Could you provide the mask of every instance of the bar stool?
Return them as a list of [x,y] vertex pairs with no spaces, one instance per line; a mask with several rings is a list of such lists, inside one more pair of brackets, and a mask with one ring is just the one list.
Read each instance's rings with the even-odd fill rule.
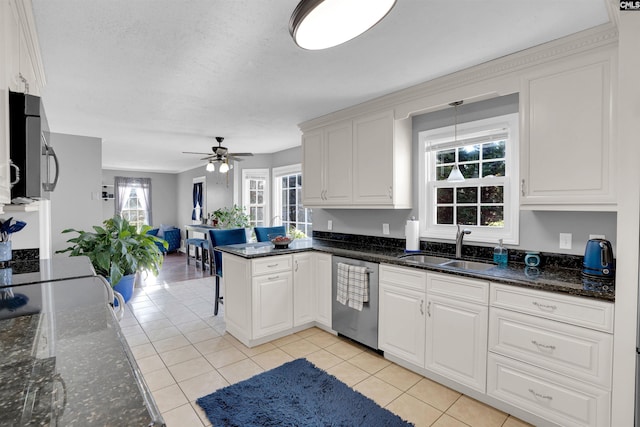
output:
[[285,226],[274,226],[272,227],[255,227],[254,229],[257,241],[260,242],[266,242],[270,240],[268,236],[273,234],[280,235],[286,235],[286,230]]
[[206,239],[198,238],[190,238],[185,240],[185,244],[187,256],[187,265],[191,264],[190,263],[190,246],[194,246],[194,250],[196,266],[197,267],[199,261],[201,264],[201,266],[204,270],[204,266],[203,255],[204,257],[203,247],[208,244]]
[[215,273],[215,290],[214,311],[214,315],[217,315],[219,304],[223,304],[223,297],[220,297],[220,278],[223,274],[222,269],[222,253],[214,249],[217,246],[222,246],[236,244],[247,243],[246,232],[244,228],[237,228],[235,229],[226,229],[222,230],[216,229],[209,230],[209,240],[210,256],[213,251],[213,257]]

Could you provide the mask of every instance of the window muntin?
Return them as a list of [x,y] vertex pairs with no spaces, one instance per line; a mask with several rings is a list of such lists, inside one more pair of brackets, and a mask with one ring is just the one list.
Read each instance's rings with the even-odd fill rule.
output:
[[145,224],[148,224],[147,217],[147,209],[144,201],[144,197],[140,194],[143,190],[137,187],[129,187],[127,197],[121,213],[122,218],[126,219],[132,225],[139,227]]
[[[506,243],[518,243],[518,219],[517,170],[518,132],[517,113],[458,125],[458,138],[454,141],[452,127],[420,132],[419,136],[422,153],[420,161],[420,212],[422,237],[451,239],[455,234],[455,224],[461,224],[473,231],[466,239],[484,242],[493,242],[502,237]],[[452,183],[447,181],[449,174],[457,162],[465,181]]]
[[268,169],[264,170],[243,170],[244,180],[243,179],[244,194],[244,208],[249,217],[249,223],[251,227],[260,226],[269,226],[268,212],[269,190],[268,180],[269,174]]

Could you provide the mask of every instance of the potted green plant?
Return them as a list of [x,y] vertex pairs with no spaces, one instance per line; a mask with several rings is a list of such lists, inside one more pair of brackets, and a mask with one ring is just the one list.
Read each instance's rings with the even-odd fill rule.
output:
[[145,270],[157,275],[162,264],[163,256],[155,242],[160,242],[166,249],[169,243],[146,232],[152,228],[146,224],[138,228],[118,215],[104,221],[102,226],[93,226],[94,232],[71,229],[64,229],[62,233],[76,232],[78,236],[67,240],[72,246],[55,252],[60,253],[70,252],[70,256],[88,256],[97,274],[104,276],[108,279],[116,291],[120,292],[127,302],[131,296],[136,273]]
[[244,212],[243,208],[234,204],[232,207],[226,207],[218,209],[213,213],[213,219],[217,226],[217,227],[225,229],[232,228],[247,228],[250,226],[249,221],[249,216]]

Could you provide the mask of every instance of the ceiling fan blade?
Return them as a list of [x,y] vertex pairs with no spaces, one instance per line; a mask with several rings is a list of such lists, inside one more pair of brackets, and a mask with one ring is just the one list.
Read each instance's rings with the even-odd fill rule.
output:
[[235,156],[253,156],[253,153],[228,153],[228,155]]
[[184,154],[192,154],[207,155],[211,155],[211,153],[194,152],[181,152]]
[[208,160],[213,158],[214,160],[217,156],[215,155],[209,155],[209,156],[199,159],[202,160]]
[[227,156],[227,159],[230,161],[242,161],[245,159],[240,158],[236,158],[235,155],[231,154]]

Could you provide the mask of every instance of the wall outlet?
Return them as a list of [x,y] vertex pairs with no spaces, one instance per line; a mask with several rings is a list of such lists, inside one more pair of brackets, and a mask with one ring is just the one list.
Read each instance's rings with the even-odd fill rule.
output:
[[389,225],[388,223],[383,223],[382,227],[382,231],[383,235],[388,235],[390,234]]
[[332,220],[328,220],[327,227],[328,231],[332,231],[333,227],[333,223]]
[[560,233],[559,236],[559,248],[562,249],[571,249],[572,247],[572,234],[570,233]]
[[604,239],[606,238],[605,235],[601,234],[589,234],[589,239]]

